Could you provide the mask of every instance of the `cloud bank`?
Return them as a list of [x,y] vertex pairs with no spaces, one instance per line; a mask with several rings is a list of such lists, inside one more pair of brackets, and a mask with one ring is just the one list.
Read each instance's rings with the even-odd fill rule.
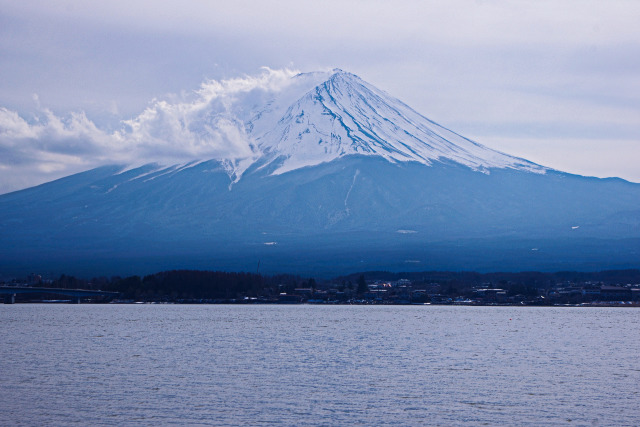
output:
[[131,167],[148,163],[156,163],[169,165],[204,159],[226,160],[228,164],[237,165],[244,160],[251,160],[259,154],[255,145],[244,129],[245,123],[255,113],[249,107],[281,90],[291,83],[291,78],[298,72],[287,69],[275,70],[264,67],[260,74],[224,80],[206,80],[196,91],[168,100],[153,100],[139,116],[121,122],[121,128],[114,132],[103,131],[82,112],[76,112],[60,117],[47,108],[41,108],[28,119],[6,108],[0,108],[0,193],[34,185],[106,164],[119,164]]

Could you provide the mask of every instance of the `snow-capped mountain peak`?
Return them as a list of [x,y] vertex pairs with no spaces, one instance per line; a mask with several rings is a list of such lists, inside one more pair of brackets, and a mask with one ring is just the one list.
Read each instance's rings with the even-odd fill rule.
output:
[[[485,173],[492,168],[509,168],[544,173],[547,169],[533,163],[495,151],[463,137],[426,118],[408,106],[353,74],[339,69],[328,71],[269,76],[259,81],[211,84],[200,91],[197,102],[173,105],[159,105],[128,123],[137,139],[164,144],[169,160],[176,140],[188,151],[181,159],[181,164],[214,159],[222,163],[232,182],[236,183],[252,165],[262,168],[269,166],[270,173],[279,174],[332,161],[343,156],[356,155],[381,157],[391,162],[417,162],[428,166],[438,162],[454,162]],[[172,163],[156,161],[168,166]]]
[[[250,122],[247,128],[262,154],[260,162],[265,164],[276,163],[275,174],[283,173],[303,167],[327,162],[346,155],[380,156],[392,162],[414,161],[429,165],[435,162],[450,161],[465,165],[475,170],[485,171],[491,168],[511,168],[543,173],[546,169],[536,164],[495,151],[463,137],[429,120],[405,104],[362,80],[358,76],[336,68],[331,73],[311,73],[295,75],[297,89],[306,89],[303,94],[285,108],[282,99],[292,100],[291,91],[277,98]],[[307,89],[304,83],[314,85]]]

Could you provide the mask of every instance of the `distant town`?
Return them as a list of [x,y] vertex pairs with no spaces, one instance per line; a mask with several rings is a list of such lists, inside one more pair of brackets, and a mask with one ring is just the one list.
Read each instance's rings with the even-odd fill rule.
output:
[[589,273],[581,272],[544,273],[540,272],[508,273],[440,272],[405,273],[371,272],[320,280],[292,275],[275,275],[271,276],[256,274],[185,270],[174,270],[143,276],[80,279],[64,274],[53,280],[34,273],[26,277],[0,280],[0,291],[6,303],[166,303],[189,304],[332,304],[461,305],[580,306],[611,306],[640,307],[640,270],[620,270]]

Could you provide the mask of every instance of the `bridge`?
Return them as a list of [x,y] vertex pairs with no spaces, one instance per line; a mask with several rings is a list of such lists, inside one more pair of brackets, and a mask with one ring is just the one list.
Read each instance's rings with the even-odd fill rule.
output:
[[39,293],[55,294],[68,296],[72,297],[72,303],[80,304],[81,299],[95,296],[110,297],[115,297],[119,296],[119,292],[112,292],[97,290],[74,289],[54,288],[33,287],[19,286],[0,286],[0,295],[4,295],[4,304],[11,304],[15,303],[15,298],[16,294]]

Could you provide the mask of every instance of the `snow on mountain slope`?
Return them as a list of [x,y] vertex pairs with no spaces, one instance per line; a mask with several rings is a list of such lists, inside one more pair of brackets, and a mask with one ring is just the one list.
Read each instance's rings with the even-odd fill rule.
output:
[[263,167],[270,165],[269,171],[278,174],[331,161],[346,155],[379,156],[391,162],[413,161],[428,165],[438,162],[455,162],[478,171],[487,172],[492,168],[508,168],[543,173],[548,169],[528,161],[495,151],[461,136],[431,121],[400,101],[367,83],[354,74],[337,69],[327,72],[300,73],[271,86],[267,85],[234,91],[232,96],[221,98],[212,97],[212,101],[203,103],[192,116],[188,126],[190,132],[205,142],[221,132],[229,139],[245,140],[251,154],[227,158],[203,159],[196,160],[217,160],[223,163],[232,182],[237,182],[253,164]]
[[[380,156],[392,162],[415,161],[429,166],[435,161],[452,161],[480,171],[486,171],[491,168],[510,168],[542,173],[547,169],[536,164],[495,151],[465,138],[429,120],[398,100],[368,84],[355,75],[341,70],[324,74],[325,80],[310,89],[283,111],[283,107],[293,98],[291,90],[271,101],[265,109],[249,122],[247,131],[262,153],[261,164],[277,163],[276,174],[330,161],[345,155],[369,155]],[[299,74],[291,80],[297,81],[292,89],[304,88],[304,83],[314,83],[323,77],[323,73]]]

